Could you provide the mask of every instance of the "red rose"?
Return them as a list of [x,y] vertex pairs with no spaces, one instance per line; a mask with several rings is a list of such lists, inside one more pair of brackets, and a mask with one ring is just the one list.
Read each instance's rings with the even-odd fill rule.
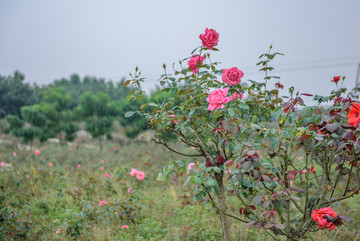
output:
[[351,107],[350,106],[350,111],[348,115],[346,116],[350,119],[348,121],[349,125],[355,126],[356,127],[360,121],[360,105],[357,103],[353,103]]
[[223,82],[229,85],[230,86],[239,84],[241,81],[242,76],[243,78],[244,73],[235,67],[228,69],[224,69],[223,71],[222,78]]
[[336,82],[335,83],[339,81],[341,76],[334,76],[332,82]]
[[275,87],[281,89],[279,88],[283,89],[284,87],[280,82],[276,82],[278,83],[275,83]]
[[199,37],[202,41],[203,46],[208,49],[214,49],[212,48],[218,44],[219,36],[219,35],[215,30],[206,28],[205,33],[200,35]]
[[313,211],[311,215],[314,221],[318,223],[318,227],[322,228],[323,229],[336,229],[336,227],[334,223],[328,221],[328,216],[334,218],[338,216],[336,212],[332,209],[329,207],[325,207],[325,208],[314,210]]

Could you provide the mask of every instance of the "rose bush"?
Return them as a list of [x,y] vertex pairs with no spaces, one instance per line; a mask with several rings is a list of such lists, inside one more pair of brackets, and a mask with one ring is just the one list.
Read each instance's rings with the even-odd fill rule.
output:
[[[164,92],[172,93],[172,97],[162,102],[143,103],[137,112],[128,112],[126,116],[137,114],[146,116],[149,126],[153,128],[153,141],[186,158],[175,161],[160,174],[165,178],[174,173],[188,176],[184,184],[193,183],[192,194],[197,201],[208,200],[219,215],[225,240],[231,240],[230,225],[236,225],[235,221],[245,223],[245,227],[253,227],[264,230],[277,241],[277,235],[282,235],[291,240],[305,239],[310,231],[314,232],[321,228],[334,229],[350,218],[345,215],[338,216],[330,207],[333,203],[341,201],[359,194],[360,178],[360,130],[358,123],[358,104],[349,97],[356,97],[356,90],[350,93],[336,83],[336,90],[332,91],[328,97],[298,92],[291,86],[288,96],[279,96],[279,88],[284,88],[278,77],[271,74],[274,68],[270,66],[272,60],[282,54],[277,52],[273,53],[271,45],[268,52],[260,56],[260,60],[257,64],[265,75],[264,80],[259,82],[252,80],[240,81],[244,74],[237,68],[218,69],[218,62],[212,61],[209,51],[218,51],[214,48],[218,43],[219,35],[212,29],[206,29],[205,33],[201,35],[202,45],[194,50],[190,55],[205,56],[202,64],[195,65],[199,70],[194,73],[191,68],[183,68],[182,63],[189,58],[179,61],[179,67],[174,67],[174,75],[168,74],[166,65],[160,80]],[[140,85],[144,81],[137,67],[131,80],[126,81],[125,85],[132,84],[137,88],[128,95],[128,101],[140,101],[146,99]],[[189,151],[173,148],[178,144],[169,138],[169,133],[178,136],[177,141],[189,147]],[[235,213],[227,208],[228,199],[237,199],[239,212]],[[306,106],[303,98],[312,98],[318,104],[314,106]],[[324,103],[329,104],[321,109],[319,107]]]

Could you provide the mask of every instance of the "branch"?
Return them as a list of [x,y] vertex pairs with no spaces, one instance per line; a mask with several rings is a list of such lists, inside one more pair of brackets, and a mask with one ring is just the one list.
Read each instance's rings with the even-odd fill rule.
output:
[[179,152],[168,146],[165,142],[161,142],[154,139],[152,139],[155,143],[160,144],[164,146],[168,149],[175,153],[180,154],[178,155],[189,156],[202,156],[204,155],[198,154],[187,154]]

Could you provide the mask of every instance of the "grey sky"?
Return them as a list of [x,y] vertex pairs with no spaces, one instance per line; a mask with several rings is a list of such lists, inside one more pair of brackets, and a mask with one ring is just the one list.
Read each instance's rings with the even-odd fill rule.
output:
[[286,88],[293,86],[301,91],[321,94],[325,94],[330,90],[332,77],[336,75],[346,75],[347,81],[346,86],[352,87],[355,81],[357,65],[360,61],[360,0],[292,1],[287,0],[277,1],[264,0],[234,1],[213,1],[185,0],[179,1],[163,0],[125,1],[105,0],[101,1],[79,0],[36,0],[30,1],[0,0],[0,75],[9,75],[16,69],[26,74],[26,81],[43,84],[78,72],[81,76],[92,75],[117,81],[123,76],[127,77],[137,64],[148,79],[147,86],[151,87],[162,71],[162,63],[171,64],[181,58],[187,57],[194,48],[200,45],[199,34],[203,33],[206,27],[213,28],[221,35],[218,47],[221,51],[213,54],[212,59],[222,62],[221,67],[237,67],[244,70],[245,78],[258,79],[263,75],[254,74],[260,53],[266,51],[272,42],[275,50],[286,54],[274,63]]

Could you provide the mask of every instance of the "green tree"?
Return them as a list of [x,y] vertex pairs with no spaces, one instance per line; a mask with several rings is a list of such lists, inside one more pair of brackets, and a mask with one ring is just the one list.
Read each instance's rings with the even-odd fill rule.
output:
[[20,116],[21,113],[20,110],[22,106],[31,105],[39,102],[39,98],[37,95],[35,90],[28,83],[24,83],[25,75],[19,72],[20,71],[15,71],[13,75],[5,76],[0,76],[0,118],[2,118],[9,114],[14,115]]
[[85,92],[80,98],[80,103],[75,111],[79,119],[85,119],[86,125],[86,130],[90,133],[92,137],[98,139],[100,148],[102,147],[101,137],[105,135],[109,137],[111,136],[111,128],[114,120],[117,113],[116,109],[110,104],[110,99],[109,95],[101,92],[94,94],[90,92]]

